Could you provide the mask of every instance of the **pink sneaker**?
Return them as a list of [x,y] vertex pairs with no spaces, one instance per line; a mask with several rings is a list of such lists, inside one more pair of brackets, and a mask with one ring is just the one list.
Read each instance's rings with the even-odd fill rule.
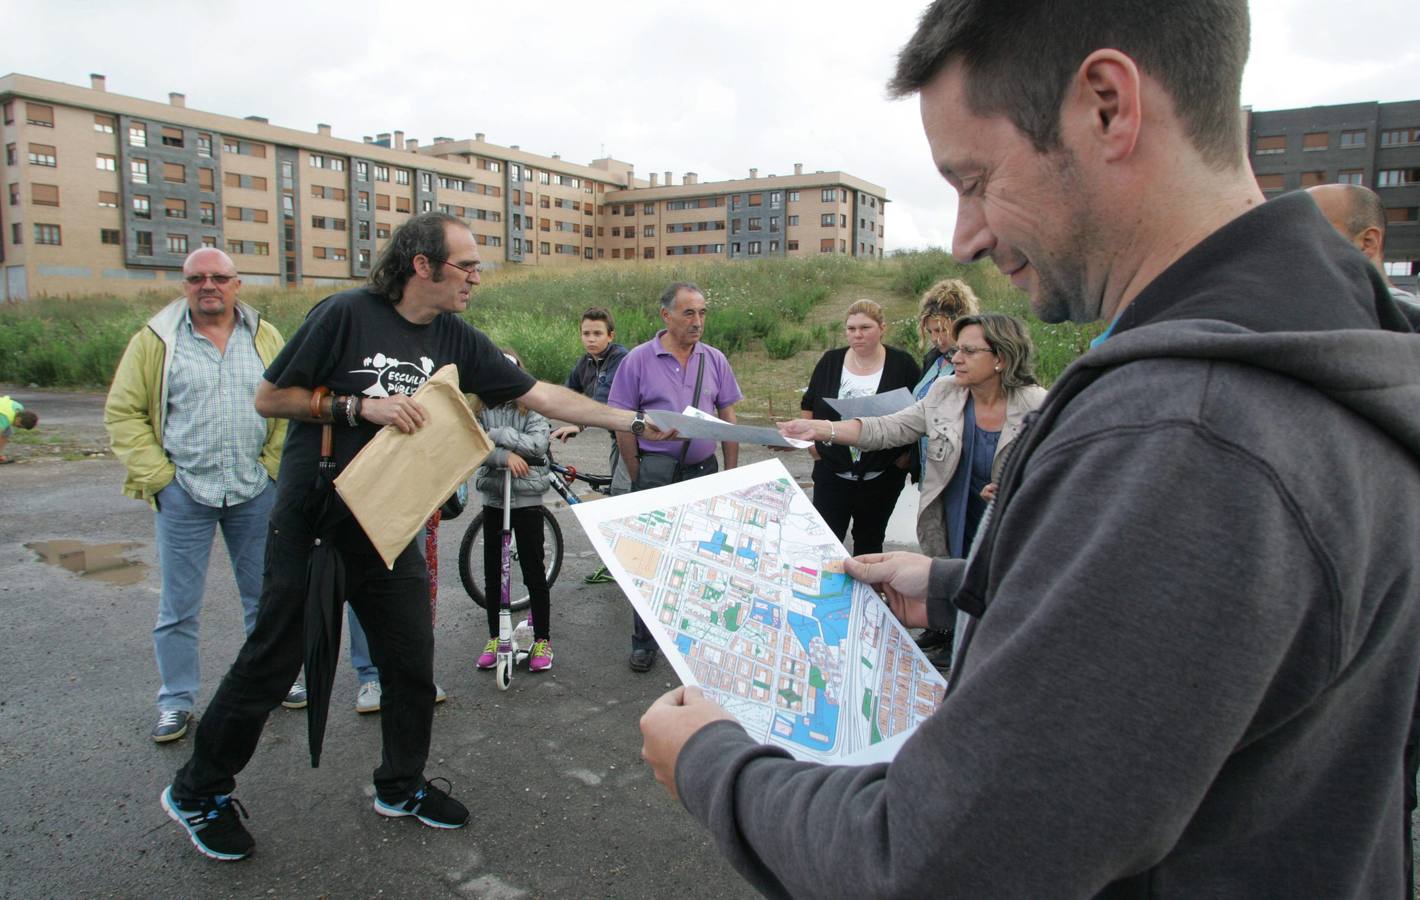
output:
[[476,668],[482,670],[486,670],[495,668],[497,660],[498,639],[496,637],[489,639],[484,648],[476,663]]
[[534,642],[528,664],[530,672],[546,671],[552,667],[553,653],[549,640],[545,639]]

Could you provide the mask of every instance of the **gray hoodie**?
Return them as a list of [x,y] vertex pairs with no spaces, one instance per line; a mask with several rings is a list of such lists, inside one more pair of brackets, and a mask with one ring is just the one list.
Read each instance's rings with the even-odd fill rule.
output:
[[1141,294],[1109,340],[1066,371],[1018,441],[972,559],[934,563],[928,615],[939,625],[960,609],[971,616],[947,698],[889,764],[845,769],[800,763],[752,742],[737,725],[718,721],[693,735],[676,766],[678,791],[738,870],[767,895],[1033,898],[1396,897],[1402,895],[1401,750],[1420,676],[1420,345],[1360,256],[1343,245],[1309,201],[1283,197],[1249,213],[1208,238]]

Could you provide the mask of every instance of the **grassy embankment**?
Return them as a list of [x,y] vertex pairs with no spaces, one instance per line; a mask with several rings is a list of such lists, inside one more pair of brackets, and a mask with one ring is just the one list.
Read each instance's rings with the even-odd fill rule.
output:
[[[902,254],[880,262],[861,262],[841,257],[656,265],[602,264],[569,272],[508,268],[488,275],[465,316],[501,344],[516,348],[535,376],[560,383],[581,353],[576,336],[577,316],[588,305],[608,306],[617,322],[617,339],[630,347],[646,339],[660,326],[654,312],[657,295],[671,279],[693,280],[705,290],[712,309],[705,340],[728,353],[746,397],[740,415],[758,420],[796,415],[800,393],[821,351],[842,343],[842,313],[853,300],[867,296],[885,305],[889,319],[889,342],[917,353],[915,312],[919,294],[940,277],[962,276],[974,287],[986,308],[1025,316],[1027,302],[989,264],[962,267],[940,250]],[[172,294],[164,293],[123,300],[97,296],[43,300],[0,306],[0,381],[55,387],[106,386],[129,338]],[[1038,373],[1048,385],[1099,329],[1029,321],[1038,354]],[[248,289],[241,294],[289,336],[323,291]]]

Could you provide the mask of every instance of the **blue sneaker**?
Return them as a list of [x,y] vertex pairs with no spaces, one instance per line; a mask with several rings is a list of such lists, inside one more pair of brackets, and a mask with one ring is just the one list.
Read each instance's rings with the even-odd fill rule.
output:
[[[469,818],[469,811],[445,791],[439,788],[430,780],[404,800],[393,802],[383,800],[377,794],[373,804],[375,812],[385,817],[397,817],[414,816],[425,825],[436,828],[451,829],[463,827]],[[447,785],[452,786],[446,779],[438,778]]]
[[160,802],[168,816],[184,828],[194,846],[204,855],[216,860],[231,861],[243,859],[253,852],[255,841],[239,820],[248,815],[240,802],[228,794],[195,801],[179,801],[173,796],[171,784],[160,794]]

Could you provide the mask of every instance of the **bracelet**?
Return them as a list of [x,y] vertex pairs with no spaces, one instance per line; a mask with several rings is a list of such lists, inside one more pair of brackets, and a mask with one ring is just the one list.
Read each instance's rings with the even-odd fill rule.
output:
[[317,421],[323,421],[323,416],[321,410],[323,399],[330,394],[329,388],[325,386],[320,386],[315,388],[312,392],[309,404],[310,419]]
[[835,435],[834,423],[832,421],[828,421],[829,431],[828,439],[824,442],[826,446],[830,446],[834,445]]
[[357,426],[356,412],[357,408],[357,399],[353,396],[346,396],[344,406],[345,417],[349,426],[353,428]]
[[352,396],[351,399],[353,407],[353,412],[350,416],[350,423],[352,427],[356,427],[360,424],[361,412],[363,405],[363,398],[356,396]]

